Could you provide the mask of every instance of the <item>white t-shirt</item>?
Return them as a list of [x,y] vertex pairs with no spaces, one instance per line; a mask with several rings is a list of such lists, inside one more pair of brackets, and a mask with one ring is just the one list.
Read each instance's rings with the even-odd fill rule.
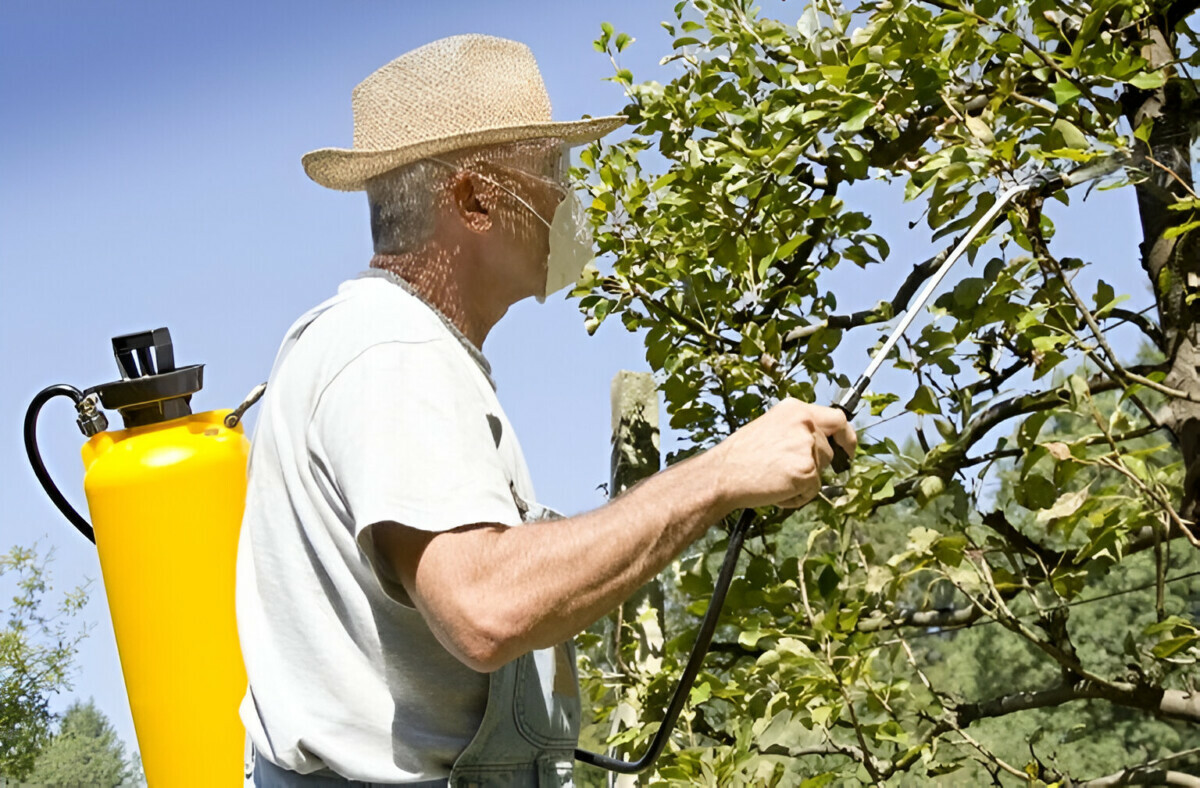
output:
[[535,500],[524,458],[485,369],[434,310],[391,280],[374,276],[343,282],[337,295],[304,315],[289,331],[278,353],[260,409],[250,457],[249,486],[237,557],[236,615],[249,686],[239,714],[260,757],[303,774],[330,769],[346,778],[376,782],[402,782],[444,777],[478,728],[486,703],[488,676],[468,669],[438,643],[398,581],[375,560],[370,526],[387,520],[434,533],[478,522],[520,525],[520,506]]

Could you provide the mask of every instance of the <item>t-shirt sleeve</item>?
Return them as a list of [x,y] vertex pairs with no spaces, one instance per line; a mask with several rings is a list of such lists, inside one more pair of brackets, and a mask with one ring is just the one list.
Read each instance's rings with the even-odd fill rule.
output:
[[385,593],[402,604],[412,605],[402,586],[376,554],[372,529],[380,524],[395,523],[428,532],[440,532],[475,523],[520,524],[520,516],[487,418],[489,411],[472,370],[465,365],[459,349],[444,339],[416,343],[390,342],[373,345],[349,362],[328,384],[317,401],[310,427],[310,445],[321,455],[319,459],[348,512],[354,536]]

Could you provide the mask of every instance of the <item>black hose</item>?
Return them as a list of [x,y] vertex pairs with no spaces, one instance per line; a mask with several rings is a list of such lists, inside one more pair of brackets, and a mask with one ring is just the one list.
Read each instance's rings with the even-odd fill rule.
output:
[[649,769],[661,754],[665,747],[711,643],[745,537],[754,518],[754,509],[745,509],[730,533],[728,547],[707,609],[678,686],[669,704],[658,729],[646,752],[636,761],[626,761],[580,749],[574,750],[576,760],[611,771],[624,774],[635,774]]
[[38,415],[43,405],[55,396],[67,396],[77,405],[84,399],[83,393],[71,385],[57,384],[46,388],[37,394],[32,401],[26,413],[24,424],[24,439],[26,451],[31,465],[35,474],[49,497],[70,523],[76,527],[88,540],[95,544],[94,532],[91,526],[69,503],[54,483],[44,465],[38,449],[36,431]]

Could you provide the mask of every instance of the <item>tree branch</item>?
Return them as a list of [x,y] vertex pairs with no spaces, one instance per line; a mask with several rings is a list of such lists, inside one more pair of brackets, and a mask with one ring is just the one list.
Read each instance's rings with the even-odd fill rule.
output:
[[788,333],[784,338],[785,347],[808,337],[824,328],[847,329],[888,320],[906,309],[910,300],[922,284],[935,273],[947,256],[949,248],[923,262],[915,265],[885,309],[876,307],[846,315],[830,315],[822,322],[797,328]]
[[1200,777],[1195,777],[1180,771],[1140,767],[1130,767],[1118,773],[1074,784],[1080,788],[1109,788],[1113,786],[1137,785],[1172,786],[1184,786],[1188,788],[1200,788]]
[[967,726],[981,719],[999,717],[1021,711],[1062,705],[1076,700],[1101,699],[1116,705],[1148,711],[1165,718],[1200,724],[1200,694],[1188,694],[1180,690],[1172,690],[1114,682],[1108,686],[1085,680],[1071,685],[1061,685],[1040,691],[1015,693],[994,698],[986,701],[959,705],[953,712],[958,725]]
[[[957,467],[964,468],[1001,458],[1022,456],[1026,450],[1019,448],[998,450],[965,460]],[[1112,441],[1119,443],[1144,437],[1164,428],[1160,426],[1148,426],[1124,433],[1112,436]],[[1095,445],[1109,442],[1108,436],[1094,435],[1081,441],[1083,445]]]
[[1174,753],[1135,766],[1127,767],[1118,772],[1109,775],[1078,783],[1079,788],[1107,788],[1125,785],[1165,785],[1188,786],[1192,788],[1200,788],[1200,778],[1178,771],[1155,768],[1162,764],[1200,753],[1200,747]]
[[859,620],[856,626],[857,631],[872,632],[903,627],[917,627],[921,628],[934,627],[938,628],[967,626],[980,618],[982,614],[979,609],[973,606],[958,608],[941,608],[930,610],[914,610],[887,618],[873,617]]
[[1134,324],[1158,348],[1165,351],[1166,346],[1164,335],[1159,327],[1142,313],[1116,308],[1112,308],[1105,317]]
[[1168,25],[1168,30],[1172,29],[1179,23],[1188,17],[1200,7],[1200,0],[1177,0],[1166,9],[1166,18]]
[[[871,632],[908,627],[957,629],[969,627],[983,616],[982,608],[973,605],[958,607],[946,607],[934,609],[914,610],[888,616],[880,611],[881,615],[860,618],[856,627],[856,631]],[[1132,534],[1122,553],[1126,557],[1156,547],[1159,526],[1147,525]],[[1048,565],[1061,565],[1064,559],[1062,554],[1037,544],[1036,549]],[[1191,536],[1172,522],[1163,540],[1169,540]],[[1037,585],[1047,579],[1044,575],[1025,574],[1025,581],[1030,586]],[[1006,598],[1015,597],[1024,588],[1005,593]],[[994,512],[984,516],[985,521],[1002,513]],[[1095,601],[1091,599],[1082,599],[1067,605]],[[1078,566],[1082,563],[1077,558],[1072,561],[1072,566]]]

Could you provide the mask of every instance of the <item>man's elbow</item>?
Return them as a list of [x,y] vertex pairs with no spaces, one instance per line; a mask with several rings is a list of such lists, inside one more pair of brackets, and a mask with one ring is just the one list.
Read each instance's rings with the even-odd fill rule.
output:
[[511,625],[503,615],[485,615],[474,617],[462,626],[456,627],[449,643],[444,643],[455,657],[466,666],[477,672],[484,673],[494,672],[530,649],[526,644],[529,640],[520,629]]
[[530,650],[531,634],[540,615],[527,604],[525,597],[499,578],[486,556],[494,555],[496,537],[505,530],[501,525],[490,528],[475,527],[447,532],[432,538],[420,552],[395,550],[390,553],[400,564],[399,569],[414,602],[437,638],[448,651],[467,667],[482,673],[491,673]]

